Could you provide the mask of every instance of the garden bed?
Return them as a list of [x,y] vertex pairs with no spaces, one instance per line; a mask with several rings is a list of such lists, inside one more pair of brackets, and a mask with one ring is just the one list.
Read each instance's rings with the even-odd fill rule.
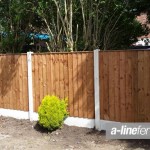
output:
[[27,120],[17,120],[12,118],[0,117],[0,149],[7,150],[75,150],[105,150],[109,149],[114,150],[123,150],[130,149],[128,150],[136,149],[138,150],[149,149],[150,145],[150,140],[107,140],[105,137],[105,133],[103,132],[99,132],[92,129],[81,128],[75,127],[71,127],[64,125],[62,128],[51,133],[47,133],[47,131],[41,129],[36,123],[37,122],[30,122]]

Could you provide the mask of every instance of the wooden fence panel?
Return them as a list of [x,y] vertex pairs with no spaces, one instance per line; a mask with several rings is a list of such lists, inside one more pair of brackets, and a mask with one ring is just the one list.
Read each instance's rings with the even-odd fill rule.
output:
[[101,109],[101,119],[107,120],[127,122],[143,122],[150,121],[150,119],[149,114],[150,110],[148,106],[150,105],[150,91],[149,93],[150,85],[150,52],[148,51],[143,51],[137,50],[139,51],[114,51],[100,52],[100,97],[101,103],[100,101]]
[[62,98],[68,97],[69,109],[70,116],[85,118],[94,118],[94,74],[93,69],[94,71],[93,60],[93,53],[89,52],[82,53],[78,52],[80,53],[54,53],[38,54],[34,54],[32,55],[33,63],[33,86],[34,106],[34,110],[37,112],[42,99],[45,95],[51,95],[53,94]]
[[9,55],[0,55],[0,106],[1,108],[28,111],[28,100],[27,81],[27,59],[26,55],[13,55],[7,54]]

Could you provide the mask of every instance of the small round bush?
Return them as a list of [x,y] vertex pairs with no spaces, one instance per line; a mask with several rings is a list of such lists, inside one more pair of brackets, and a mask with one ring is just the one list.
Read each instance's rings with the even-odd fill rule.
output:
[[47,95],[49,96],[45,96],[42,101],[41,104],[38,109],[39,120],[39,124],[43,127],[48,129],[48,130],[52,131],[56,129],[61,127],[65,118],[66,118],[68,114],[67,109],[67,99],[63,99],[61,100],[56,96],[52,95],[52,96]]

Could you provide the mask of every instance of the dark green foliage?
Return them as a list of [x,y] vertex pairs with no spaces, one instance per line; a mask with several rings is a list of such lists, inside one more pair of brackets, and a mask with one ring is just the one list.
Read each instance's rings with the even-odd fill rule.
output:
[[[147,13],[150,21],[150,5],[149,0],[85,0],[73,0],[72,7],[72,11],[73,15],[72,31],[74,46],[74,50],[92,50],[98,48],[103,50],[114,49],[126,49],[134,42],[142,35],[146,35],[148,31],[146,27],[143,26],[135,20],[136,16],[142,12]],[[32,32],[39,33],[46,33],[50,35],[53,39],[46,41],[51,51],[60,51],[62,50],[67,51],[67,40],[69,36],[67,38],[61,19],[65,19],[66,16],[69,16],[69,12],[65,17],[65,6],[64,1],[60,0],[56,0],[60,7],[60,11],[62,18],[60,19],[57,8],[53,0],[52,1],[46,0],[0,0],[0,32],[4,32],[9,35],[4,38],[0,37],[0,52],[12,52],[14,53],[21,52],[23,45],[34,43],[35,45],[37,41],[31,42],[27,42],[27,35]],[[83,2],[83,8],[85,20],[85,30],[84,25],[82,10],[81,1]],[[49,30],[51,30],[53,34],[51,34]],[[68,6],[67,10],[71,9]],[[24,35],[20,34],[24,32]],[[71,2],[68,0],[67,3]]]

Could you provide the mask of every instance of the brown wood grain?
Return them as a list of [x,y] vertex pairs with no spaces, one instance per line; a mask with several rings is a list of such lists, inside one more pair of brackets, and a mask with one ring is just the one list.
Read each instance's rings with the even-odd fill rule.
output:
[[[146,122],[150,121],[149,115],[150,111],[149,107],[150,103],[150,55],[149,51],[105,51],[99,53],[100,59],[99,65],[100,67],[100,95],[101,119],[108,120],[126,122]],[[34,103],[34,111],[37,111],[43,97],[48,94],[52,95],[53,94],[62,98],[68,97],[68,108],[70,116],[84,118],[94,118],[94,60],[92,52],[77,53],[54,53],[38,54],[34,53],[32,56],[33,91]],[[8,55],[0,55],[0,108],[28,111],[28,93],[27,70],[27,56],[23,54],[18,55],[16,54]]]
[[79,113],[79,98],[78,91],[79,93],[78,88],[78,59],[77,54],[73,54],[73,58],[72,56],[73,60],[73,94],[74,104],[73,102],[74,108],[74,116],[77,117],[78,117]]
[[86,53],[82,53],[82,71],[83,75],[82,79],[83,81],[82,82],[82,86],[83,92],[82,90],[83,94],[82,92],[83,96],[82,94],[83,102],[83,118],[87,118],[88,116],[88,109],[87,94],[87,79],[88,81],[87,76],[87,68],[88,70],[87,63],[87,54]]
[[59,81],[60,89],[60,93],[59,97],[62,99],[66,97],[64,96],[65,94],[65,89],[64,76],[64,55],[62,54],[63,55],[59,55],[59,74],[60,78]]
[[69,114],[70,116],[74,116],[74,101],[73,96],[74,98],[73,91],[73,55],[72,54],[68,54],[68,70],[69,84],[69,98],[68,96],[69,102],[68,101],[69,107]]
[[93,53],[88,53],[87,56],[87,94],[88,110],[88,118],[92,119],[93,117],[94,119],[95,114],[94,99],[94,64],[93,57]]
[[144,62],[144,51],[140,51],[139,53],[138,51],[138,121],[142,121],[144,117],[144,109],[145,109],[143,101],[144,99],[144,79],[143,81],[144,77],[143,79],[144,75],[144,67],[145,69]]
[[115,57],[115,53],[111,52],[109,55],[109,87],[108,91],[109,95],[109,105],[108,103],[109,107],[109,112],[110,120],[115,120],[115,115],[116,117],[115,110],[115,80],[114,65]]
[[[64,74],[64,91],[65,89],[64,93],[64,97],[67,98],[69,98],[69,72],[68,74],[69,70],[68,72],[69,68],[68,59],[68,54],[64,54],[64,59],[63,57],[64,62],[63,60],[64,66],[63,72]],[[70,90],[71,90],[71,89],[70,88]],[[69,100],[70,99],[68,99],[68,100]]]
[[[104,65],[107,65],[104,63],[104,59],[108,56],[103,56],[106,54],[102,52],[100,52],[99,55],[99,79],[100,93],[100,118],[103,119],[105,118],[106,120],[105,115],[105,111],[107,108],[107,107],[108,103],[106,101],[106,97],[105,97],[106,95],[104,94],[108,92],[105,92],[105,87],[106,83],[104,79],[105,79],[105,76],[104,69],[108,68]],[[107,104],[105,104],[107,105],[103,104],[106,102]],[[108,113],[107,114],[108,116]]]
[[120,121],[122,122],[126,121],[126,76],[125,72],[126,64],[126,59],[125,54],[124,52],[120,52],[120,75],[119,80],[120,78],[120,85],[119,83],[120,89],[120,107],[121,111],[120,114],[121,116]]
[[78,91],[79,99],[79,109],[78,107],[79,111],[79,117],[82,118],[83,118],[83,101],[82,97],[83,93],[82,90],[83,92],[83,85],[82,87],[83,83],[83,79],[82,76],[83,78],[82,64],[82,54],[79,54],[78,57],[78,89],[79,93]]

